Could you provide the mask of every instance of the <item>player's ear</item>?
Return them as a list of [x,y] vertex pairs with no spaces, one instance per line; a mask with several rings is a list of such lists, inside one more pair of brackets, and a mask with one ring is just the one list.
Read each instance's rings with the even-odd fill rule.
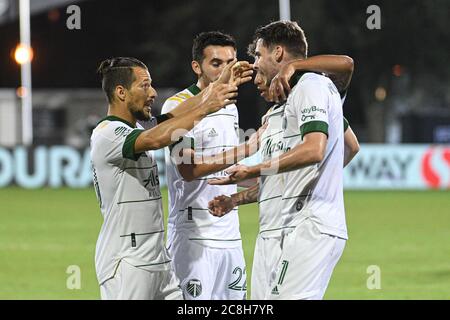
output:
[[284,55],[284,49],[283,47],[278,45],[277,47],[276,45],[273,51],[274,57],[276,62],[277,61],[279,64],[282,60]]
[[201,76],[202,72],[201,68],[200,63],[194,60],[194,61],[191,62],[191,65],[192,69],[197,76]]
[[119,85],[115,87],[115,94],[119,101],[125,101],[126,95],[127,94],[127,90],[123,86]]

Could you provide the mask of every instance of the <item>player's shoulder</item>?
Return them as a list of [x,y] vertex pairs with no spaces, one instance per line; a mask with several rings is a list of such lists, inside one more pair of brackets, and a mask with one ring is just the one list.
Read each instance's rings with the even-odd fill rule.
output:
[[110,140],[114,140],[118,137],[128,135],[131,131],[135,129],[132,125],[126,121],[114,116],[108,116],[103,119],[99,121],[97,125],[94,129],[92,135],[93,137],[104,138]]
[[292,89],[292,94],[293,96],[297,95],[301,95],[307,92],[313,92],[321,90],[323,88],[329,88],[330,86],[334,86],[333,82],[329,78],[324,75],[316,73],[311,72],[307,72],[302,75],[298,80],[298,81]]
[[188,99],[194,95],[189,89],[190,88],[187,88],[183,90],[178,92],[167,99],[166,101],[174,101],[183,102],[183,101]]
[[234,104],[230,104],[222,108],[215,112],[210,114],[203,119],[202,121],[206,122],[209,121],[215,122],[219,122],[223,121],[226,117],[231,117],[238,118],[238,109],[236,105]]
[[238,116],[238,109],[236,105],[236,104],[232,103],[234,104],[227,105],[226,107],[219,110],[220,111],[225,114],[234,115],[234,116]]
[[162,113],[166,113],[170,111],[178,105],[184,101],[194,96],[194,93],[189,90],[192,87],[190,87],[180,91],[173,95],[168,98],[164,103],[161,111]]
[[310,86],[325,85],[329,85],[327,84],[332,83],[330,79],[324,75],[318,73],[308,72],[303,75],[299,80],[297,85],[301,87]]
[[276,104],[272,106],[265,112],[265,113],[261,118],[261,124],[263,124],[267,121],[268,117],[272,114],[277,107],[278,107],[280,106]]

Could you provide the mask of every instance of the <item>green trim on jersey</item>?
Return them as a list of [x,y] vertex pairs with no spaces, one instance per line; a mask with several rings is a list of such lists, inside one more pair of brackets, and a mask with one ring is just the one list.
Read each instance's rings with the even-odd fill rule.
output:
[[107,116],[98,122],[97,125],[106,120],[111,121],[119,121],[124,123],[132,128],[136,128],[136,126],[121,118],[120,118],[116,116],[111,115]]
[[138,160],[142,153],[136,154],[135,151],[135,143],[137,138],[144,130],[140,129],[136,129],[127,135],[127,136],[123,145],[122,152],[122,154],[124,158],[136,161]]
[[308,72],[309,71],[296,71],[289,81],[289,84],[292,89],[299,81],[304,74]]
[[327,135],[328,138],[328,125],[326,122],[320,121],[312,121],[302,125],[300,128],[300,131],[302,138],[308,133],[315,132],[321,132]]
[[195,85],[197,84],[194,84],[192,85],[186,89],[189,90],[194,96],[200,93],[201,91],[202,90]]
[[344,117],[343,116],[344,126],[344,132],[346,132],[347,128],[348,130],[349,124],[348,120]]

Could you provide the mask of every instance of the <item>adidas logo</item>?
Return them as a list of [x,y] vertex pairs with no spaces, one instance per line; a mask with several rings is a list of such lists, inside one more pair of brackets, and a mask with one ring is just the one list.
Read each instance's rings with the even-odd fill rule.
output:
[[277,286],[275,286],[272,291],[271,294],[275,295],[279,295],[279,292]]
[[208,137],[214,137],[218,136],[218,133],[214,130],[216,129],[212,128],[208,135]]

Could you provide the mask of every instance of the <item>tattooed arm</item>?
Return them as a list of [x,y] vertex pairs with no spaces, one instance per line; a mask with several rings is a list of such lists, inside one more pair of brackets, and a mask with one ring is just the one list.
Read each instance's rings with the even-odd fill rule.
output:
[[235,207],[241,205],[257,202],[259,191],[259,183],[258,183],[247,189],[231,195],[232,196],[227,196],[223,195],[215,197],[214,199],[209,202],[208,206],[211,214],[215,216],[221,217],[229,212]]

